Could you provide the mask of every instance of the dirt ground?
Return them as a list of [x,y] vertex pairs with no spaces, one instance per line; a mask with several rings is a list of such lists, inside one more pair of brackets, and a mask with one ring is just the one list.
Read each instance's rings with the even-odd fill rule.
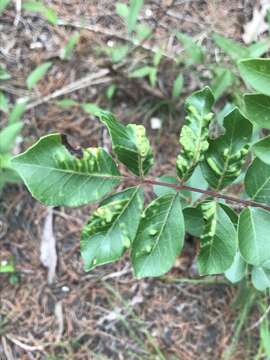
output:
[[[57,241],[58,264],[55,282],[49,286],[47,282],[47,271],[40,263],[40,241],[47,209],[32,198],[23,185],[5,186],[0,202],[0,260],[14,258],[19,279],[18,285],[11,285],[7,275],[0,276],[0,359],[17,360],[40,359],[147,359],[218,360],[231,340],[237,312],[231,305],[237,291],[236,287],[228,286],[220,277],[210,283],[196,284],[194,239],[188,239],[183,253],[170,273],[159,279],[135,280],[127,257],[116,263],[100,267],[88,273],[84,273],[79,251],[80,230],[93,207],[87,206],[76,209],[54,208],[54,230]],[[42,135],[54,131],[63,132],[71,136],[75,143],[85,146],[108,145],[108,140],[97,120],[77,108],[65,110],[57,106],[51,94],[60,89],[65,89],[64,95],[80,102],[93,102],[110,109],[124,122],[144,123],[150,135],[157,162],[152,174],[159,175],[173,171],[175,158],[178,151],[178,136],[183,116],[183,110],[179,108],[175,113],[167,113],[162,107],[157,111],[152,111],[155,104],[165,98],[174,76],[170,62],[170,57],[182,50],[172,36],[172,29],[186,32],[208,46],[210,55],[215,52],[209,35],[213,30],[240,41],[244,24],[250,20],[255,2],[242,0],[182,1],[161,0],[145,1],[146,20],[155,30],[155,39],[145,45],[165,44],[168,56],[161,68],[159,76],[159,88],[156,92],[143,81],[132,81],[125,76],[129,64],[115,70],[104,56],[98,55],[96,49],[109,41],[124,41],[125,33],[123,24],[115,14],[115,2],[106,0],[92,0],[56,1],[46,2],[54,8],[65,25],[52,26],[40,16],[28,13],[20,13],[13,4],[0,18],[0,62],[5,64],[13,78],[0,86],[8,94],[11,102],[20,97],[29,96],[31,105],[24,117],[23,141],[18,145],[20,152]],[[48,76],[38,84],[34,93],[25,88],[25,80],[30,71],[43,61],[53,61],[53,66]],[[243,339],[250,338],[251,347],[240,341],[233,358],[239,360],[249,360],[256,349],[257,329],[243,333]],[[70,60],[64,62],[58,58],[60,46],[78,29],[81,33],[79,44]],[[202,78],[198,78],[189,73],[185,73],[185,86],[183,96],[207,83],[207,71],[202,68]],[[89,82],[75,89],[71,86],[77,79],[84,79],[103,70],[108,71],[93,84]],[[107,86],[112,83],[118,84],[118,92],[111,102],[104,95]],[[164,125],[160,131],[151,129],[149,120],[152,115],[161,117]],[[6,119],[1,113],[0,126],[5,125]],[[149,187],[147,194],[147,201],[154,195]]]

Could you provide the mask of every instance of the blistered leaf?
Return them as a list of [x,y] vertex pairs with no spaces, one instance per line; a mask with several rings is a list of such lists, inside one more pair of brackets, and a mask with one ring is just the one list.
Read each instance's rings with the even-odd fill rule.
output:
[[228,270],[225,271],[225,277],[232,283],[236,283],[242,280],[245,277],[247,265],[241,256],[240,252],[238,251],[237,251],[233,262],[231,266]]
[[228,55],[234,60],[237,60],[245,58],[249,56],[249,50],[245,47],[231,39],[230,39],[218,34],[213,34],[213,38],[216,44]]
[[80,150],[73,150],[66,142],[60,134],[50,134],[42,138],[25,152],[13,158],[11,162],[13,169],[17,171],[34,197],[45,204],[57,206],[63,205],[70,206],[78,206],[99,200],[116,186],[120,180],[120,174],[115,163],[109,154],[104,150],[100,148],[91,148]]
[[201,205],[205,222],[205,225],[203,233],[200,238],[200,251],[198,257],[198,267],[201,275],[206,275],[223,273],[225,271],[232,265],[236,252],[236,231],[229,217],[216,201],[205,201]]
[[225,134],[214,140],[209,140],[209,148],[205,154],[205,158],[201,165],[202,171],[205,178],[210,185],[217,190],[219,190],[225,187],[231,183],[239,176],[247,154],[249,146],[248,144],[251,139],[252,131],[252,125],[240,112],[236,107],[235,109],[226,116],[223,125],[226,131]]
[[84,266],[87,271],[97,266],[118,260],[122,255],[126,249],[130,248],[135,237],[139,223],[141,214],[143,207],[143,197],[141,189],[138,187],[130,188],[111,196],[101,203],[100,207],[93,213],[88,222],[82,230],[81,243],[81,254],[84,261]]
[[0,132],[0,153],[4,154],[10,151],[14,145],[16,138],[21,131],[23,127],[23,123],[19,122],[17,122],[7,126],[2,130]]
[[43,78],[49,69],[52,65],[52,62],[45,62],[37,67],[31,72],[27,78],[26,82],[28,89],[32,89],[36,84],[39,81]]
[[261,94],[246,94],[244,97],[244,101],[245,111],[246,115],[250,121],[255,124],[262,128],[270,129],[270,96],[268,96]]
[[240,73],[245,82],[249,84],[253,88],[257,91],[262,93],[266,95],[270,95],[270,59],[244,59],[239,62],[238,65]]
[[130,124],[125,126],[118,122],[110,112],[101,111],[96,114],[107,127],[111,136],[112,140],[113,149],[119,160],[128,167],[127,168],[135,174],[141,176],[146,175],[153,164],[153,156],[149,141],[146,136],[145,132],[145,128],[141,125]]
[[240,252],[245,261],[250,264],[256,266],[264,266],[267,261],[270,261],[270,239],[269,235],[270,229],[270,212],[263,209],[255,208],[245,208],[241,213],[239,218],[238,235],[239,246]]
[[185,63],[188,65],[199,64],[203,62],[204,58],[204,52],[201,46],[196,43],[191,37],[183,33],[177,32],[176,35],[177,39],[182,43],[186,56]]
[[183,246],[184,238],[184,221],[182,213],[180,198],[177,194],[169,194],[156,199],[150,203],[143,213],[136,237],[132,246],[132,261],[136,277],[139,278],[150,276],[160,276],[170,270],[174,263],[176,258],[180,253]]
[[209,125],[213,115],[210,111],[214,102],[214,98],[210,88],[206,87],[204,89],[194,93],[189,97],[187,99],[185,103],[185,107],[187,114],[184,124],[181,131],[179,140],[181,147],[180,153],[177,158],[176,166],[178,175],[181,180],[186,181],[192,174],[195,168],[203,158],[204,154],[207,150],[209,145],[208,141]]
[[256,158],[255,159],[248,169],[246,173],[245,180],[245,188],[247,193],[251,199],[258,201],[263,203],[270,204],[270,165],[263,162],[260,159]]

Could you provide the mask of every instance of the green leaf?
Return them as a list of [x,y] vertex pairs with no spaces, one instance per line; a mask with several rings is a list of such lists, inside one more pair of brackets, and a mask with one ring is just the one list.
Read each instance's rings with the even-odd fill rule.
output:
[[229,206],[222,202],[219,202],[219,206],[223,209],[228,216],[235,227],[237,230],[238,222],[238,214]]
[[[196,167],[191,177],[187,182],[186,184],[189,186],[200,189],[205,190],[208,188],[208,184],[204,178],[200,167]],[[190,192],[190,196],[193,204],[195,202],[203,195],[200,193],[194,192]]]
[[14,106],[13,107],[9,115],[8,120],[9,124],[11,124],[16,123],[20,121],[23,115],[26,110],[27,100],[22,98],[23,99],[18,99]]
[[139,14],[144,2],[143,0],[130,0],[130,5],[128,17],[127,16],[128,32],[130,33],[135,29],[137,21]]
[[205,154],[205,158],[201,165],[202,171],[204,176],[207,181],[214,189],[219,190],[229,185],[239,176],[247,154],[249,145],[248,144],[251,139],[252,133],[252,125],[240,112],[236,107],[224,118],[224,127],[226,130],[225,134],[214,140],[209,140],[209,148]]
[[127,248],[130,248],[135,237],[138,227],[141,213],[143,209],[143,194],[140,187],[130,188],[111,196],[101,203],[99,208],[95,211],[82,231],[81,244],[81,254],[84,261],[85,270],[87,271],[97,266],[118,260]]
[[30,73],[26,80],[26,82],[28,89],[32,89],[36,84],[39,81],[43,78],[49,69],[52,65],[52,62],[45,62],[37,67]]
[[129,77],[132,78],[142,78],[148,76],[149,76],[149,73],[150,75],[152,69],[154,68],[150,66],[145,66],[135,70],[129,74]]
[[262,93],[266,95],[270,95],[270,59],[245,59],[238,62],[239,71],[244,81],[257,91]]
[[3,129],[0,132],[0,155],[1,153],[3,154],[7,153],[11,150],[14,145],[16,138],[21,131],[23,127],[23,123],[19,122],[13,124],[11,124],[7,126]]
[[9,4],[11,2],[9,1],[11,0],[0,0],[0,16]]
[[270,129],[270,96],[268,96],[261,94],[245,94],[244,97],[244,101],[245,111],[246,115],[248,118],[252,123],[257,125],[262,128]]
[[233,284],[238,282],[242,280],[244,277],[246,273],[246,270],[247,266],[241,255],[239,251],[237,251],[232,264],[230,268],[226,271],[225,272],[225,277]]
[[8,99],[7,98],[4,93],[0,91],[0,111],[4,111],[2,112],[7,113],[9,109]]
[[239,246],[240,252],[245,261],[249,264],[256,266],[264,266],[265,262],[270,261],[270,239],[269,235],[270,229],[270,212],[263,209],[255,208],[245,208],[241,213],[239,218],[238,235]]
[[62,205],[69,206],[78,206],[99,200],[113,189],[120,182],[120,174],[115,163],[109,154],[104,150],[100,148],[91,148],[80,150],[73,150],[61,134],[50,134],[39,139],[39,141],[23,153],[13,158],[11,162],[13,169],[17,171],[24,181],[27,187],[34,197],[45,204],[49,205],[58,206]]
[[139,278],[150,276],[160,276],[167,272],[173,266],[177,256],[180,254],[184,241],[184,221],[182,213],[180,198],[178,194],[169,194],[158,198],[151,202],[145,210],[142,217],[137,234],[132,246],[132,261],[136,277]]
[[255,154],[260,160],[269,165],[270,165],[270,135],[267,136],[262,139],[261,139],[253,145],[253,149]]
[[95,116],[99,116],[97,115],[99,114],[101,110],[96,104],[92,103],[83,103],[82,102],[81,107],[85,112]]
[[248,47],[249,55],[249,57],[254,58],[258,58],[265,54],[269,49],[270,45],[269,41],[267,40],[261,40],[263,41],[256,42],[252,44]]
[[174,99],[179,97],[182,91],[184,83],[184,79],[182,74],[179,74],[174,81],[173,85],[172,96]]
[[117,90],[117,88],[116,84],[111,84],[106,90],[106,96],[108,100],[111,100],[115,94]]
[[126,20],[127,20],[129,13],[129,8],[126,4],[122,3],[116,3],[116,13],[121,17]]
[[253,162],[248,169],[246,173],[245,180],[245,187],[246,191],[250,198],[259,202],[270,204],[270,165],[266,164],[256,157]]
[[68,109],[75,106],[78,106],[79,104],[78,102],[72,99],[67,98],[63,98],[65,99],[62,99],[56,102],[56,104],[60,107],[64,109]]
[[[187,204],[191,202],[192,194],[190,191],[185,190],[177,191],[175,188],[167,186],[158,185],[154,185],[153,188],[154,193],[159,197],[164,195],[171,194],[176,194],[178,193],[181,199],[182,208],[183,208],[188,205]],[[160,177],[156,180],[160,181],[173,184],[180,185],[180,182],[178,181],[176,177],[167,175],[165,175]]]
[[205,201],[201,205],[205,222],[204,232],[200,239],[200,251],[198,257],[198,262],[199,274],[204,275],[219,274],[229,269],[233,262],[236,252],[236,231],[229,217],[216,201]]
[[176,164],[178,176],[181,180],[186,181],[192,174],[195,168],[202,159],[209,145],[208,140],[209,124],[213,116],[211,112],[211,108],[214,102],[214,98],[210,88],[206,87],[205,88],[192,94],[185,102],[185,107],[187,114],[185,121],[180,134],[179,142],[181,146],[180,154],[178,155]]
[[145,132],[145,128],[141,125],[130,124],[125,126],[118,122],[110,112],[101,111],[96,114],[107,127],[111,136],[113,149],[119,160],[131,171],[138,176],[145,176],[153,164],[153,156],[149,141],[146,136]]
[[187,207],[183,209],[183,213],[185,225],[186,232],[195,237],[199,237],[203,234],[204,224],[203,214],[200,208],[199,207],[193,208],[195,207]]
[[152,67],[150,72],[149,75],[149,80],[152,87],[155,87],[157,79],[157,68]]
[[34,1],[26,1],[28,2],[23,2],[22,7],[23,9],[28,11],[40,13],[43,17],[47,19],[51,24],[55,25],[57,22],[57,15],[55,11],[51,8],[45,6],[42,2]]
[[176,35],[177,39],[182,43],[186,55],[186,59],[185,62],[187,65],[200,64],[203,62],[204,58],[204,52],[201,46],[200,46],[189,36],[183,33],[177,31]]
[[1,264],[0,262],[0,273],[11,273],[15,271],[15,268],[13,263],[9,262],[6,264]]
[[112,62],[115,63],[117,63],[124,59],[127,54],[129,50],[129,46],[127,45],[121,45],[123,46],[118,46],[113,48],[110,54]]
[[261,267],[254,267],[252,270],[251,274],[251,278],[253,286],[258,290],[261,291],[263,291],[270,287],[270,271],[269,269],[265,269]]
[[245,58],[250,56],[249,50],[233,40],[225,37],[218,34],[213,34],[213,38],[216,44],[228,55],[234,60],[237,60]]
[[[260,341],[262,345],[266,355],[269,359],[270,355],[270,337],[269,324],[269,320],[266,316],[263,320],[260,325]],[[264,315],[267,310],[266,308],[264,309],[263,310],[263,316],[264,316],[266,315]]]
[[140,42],[141,41],[145,39],[149,38],[150,34],[151,36],[152,31],[151,26],[150,28],[147,24],[141,23],[136,26],[136,34]]
[[228,69],[224,68],[217,68],[215,71],[216,75],[213,80],[211,86],[212,90],[216,100],[220,98],[233,83],[235,78],[234,74]]
[[0,80],[7,80],[11,78],[11,76],[5,69],[1,64],[0,67]]
[[60,58],[64,60],[68,59],[71,57],[72,53],[76,46],[79,40],[80,36],[81,35],[77,32],[71,36],[63,48],[60,53]]

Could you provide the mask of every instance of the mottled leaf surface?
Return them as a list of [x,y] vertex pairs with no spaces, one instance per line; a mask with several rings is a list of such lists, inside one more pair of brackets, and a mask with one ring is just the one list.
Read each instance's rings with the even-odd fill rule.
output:
[[120,180],[120,174],[115,163],[109,154],[104,150],[100,148],[89,148],[82,151],[82,158],[74,156],[70,152],[62,142],[62,138],[60,134],[50,134],[42,138],[25,152],[13,158],[11,162],[12,168],[17,171],[34,197],[44,204],[58,206],[62,205],[71,206],[78,206],[99,200],[116,186]]
[[111,113],[103,111],[96,112],[96,114],[107,127],[112,139],[113,149],[119,160],[126,165],[128,169],[138,176],[146,175],[153,164],[153,156],[150,144],[145,133],[145,128],[141,125],[130,124],[125,126],[118,122]]
[[252,125],[240,112],[237,108],[236,108],[225,117],[224,122],[225,134],[214,140],[209,140],[209,148],[205,155],[205,159],[201,164],[202,171],[204,176],[207,181],[214,189],[219,190],[225,187],[231,183],[240,175],[242,166],[245,161],[246,156],[248,152],[248,144],[251,138],[252,132]]
[[236,251],[236,231],[229,217],[216,201],[206,201],[201,204],[205,222],[204,232],[200,239],[200,251],[198,257],[198,267],[201,275],[206,275],[223,273],[225,271],[232,265]]
[[141,214],[143,207],[143,195],[140,187],[133,187],[125,190],[109,197],[101,203],[99,208],[93,213],[88,222],[82,230],[81,243],[81,254],[84,261],[84,266],[87,271],[97,266],[118,260],[127,248],[130,248],[136,234],[140,219]]
[[176,258],[180,253],[183,246],[185,230],[180,199],[179,194],[169,194],[158,198],[151,202],[145,210],[142,216],[138,231],[132,247],[132,261],[136,277],[139,278],[150,276],[160,276],[167,272],[174,264]]
[[214,102],[214,97],[209,87],[205,87],[204,89],[194,93],[189,97],[187,99],[185,103],[185,107],[187,114],[185,121],[180,134],[179,142],[181,147],[180,154],[178,155],[176,165],[179,178],[185,181],[190,178],[196,166],[203,158],[204,154],[208,148],[209,144],[208,141],[209,125],[213,115],[211,112],[211,108]]

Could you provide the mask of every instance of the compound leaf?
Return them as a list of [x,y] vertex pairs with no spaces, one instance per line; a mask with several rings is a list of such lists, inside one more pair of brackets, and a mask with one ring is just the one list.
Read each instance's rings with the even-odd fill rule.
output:
[[224,123],[223,125],[226,131],[225,134],[214,140],[209,140],[209,148],[205,154],[205,158],[201,165],[202,171],[205,178],[210,185],[217,190],[219,190],[225,187],[231,183],[240,175],[242,166],[244,163],[249,147],[248,142],[250,141],[252,133],[252,125],[240,112],[236,107],[224,119]]
[[150,276],[160,276],[169,271],[173,265],[183,246],[184,238],[184,222],[179,194],[168,194],[156,199],[148,205],[143,214],[138,230],[137,234],[132,246],[132,261],[136,277],[139,278]]
[[103,111],[96,112],[96,114],[107,127],[109,131],[112,141],[113,149],[119,160],[126,165],[128,169],[138,176],[145,176],[153,164],[153,156],[149,141],[146,136],[144,126],[132,124],[125,126],[118,122],[111,113]]
[[209,144],[208,142],[209,124],[213,116],[211,112],[211,108],[214,102],[214,97],[209,87],[205,87],[205,88],[192,94],[185,102],[185,106],[187,114],[186,119],[181,131],[179,142],[181,146],[180,154],[178,155],[176,164],[178,176],[182,181],[186,181],[192,174],[197,165],[203,158],[204,154],[208,148]]
[[205,201],[201,205],[205,222],[204,230],[203,234],[200,238],[200,251],[198,257],[198,267],[201,275],[207,275],[223,273],[225,271],[232,265],[236,252],[236,231],[234,226],[229,217],[216,201]]
[[143,207],[143,194],[139,186],[125,190],[109,197],[104,200],[96,211],[92,215],[82,231],[81,242],[81,254],[84,261],[84,266],[87,271],[97,266],[118,260],[127,248],[130,248],[136,234],[140,219],[140,217]]
[[270,229],[270,212],[263,209],[255,208],[245,208],[241,213],[239,218],[238,235],[239,246],[240,252],[245,261],[250,264],[256,266],[264,266],[265,262],[270,261],[270,239],[269,235]]
[[104,150],[100,148],[91,148],[80,150],[78,156],[74,156],[75,151],[71,151],[60,134],[50,134],[42,138],[25,152],[13,158],[11,162],[13,169],[17,171],[24,181],[27,187],[34,197],[45,204],[57,206],[63,205],[70,206],[78,206],[99,200],[116,186],[120,180],[120,174],[115,163],[109,154]]
[[249,84],[253,88],[257,91],[262,93],[266,95],[270,95],[270,59],[244,59],[239,62],[238,65],[240,73],[245,82]]

